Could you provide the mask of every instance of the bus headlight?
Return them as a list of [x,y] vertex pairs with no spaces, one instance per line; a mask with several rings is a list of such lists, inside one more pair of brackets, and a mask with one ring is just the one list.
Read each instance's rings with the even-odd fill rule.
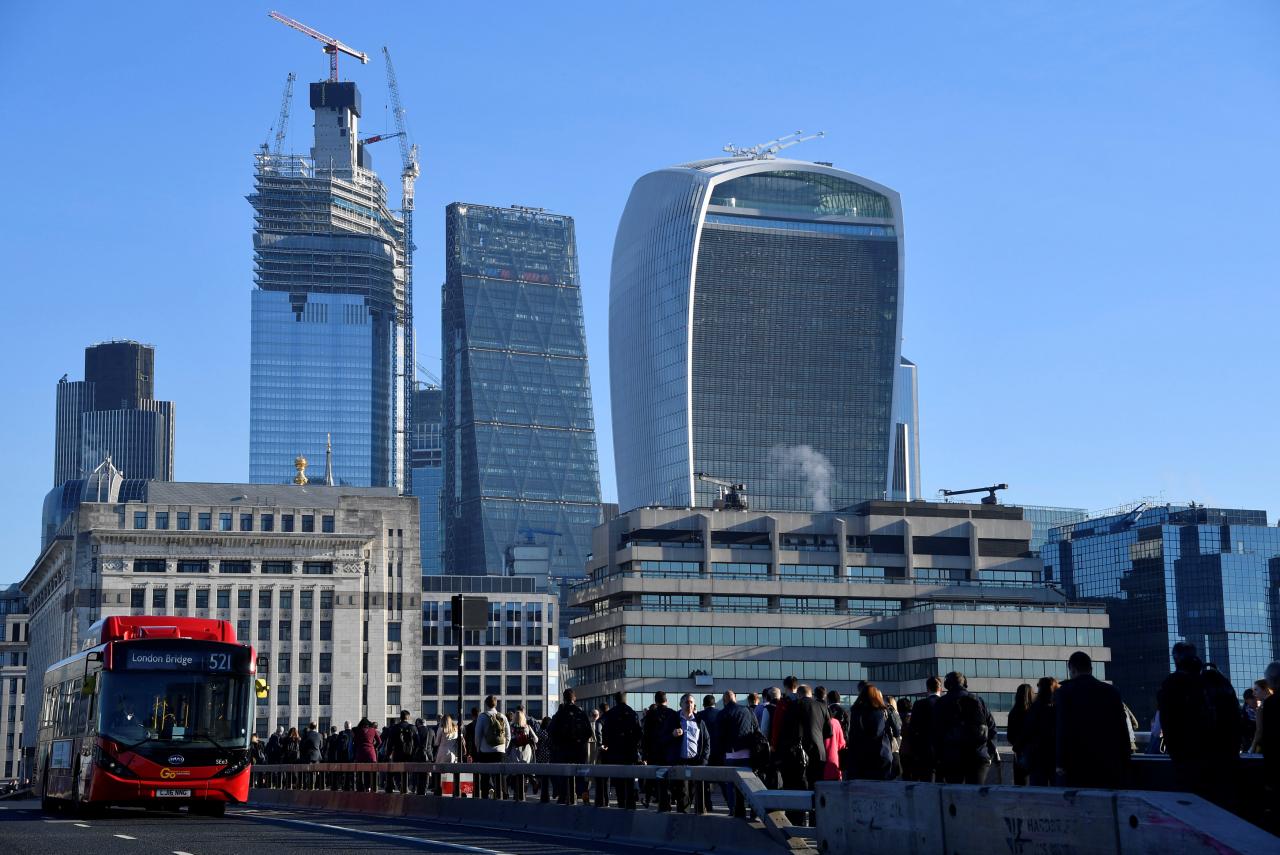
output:
[[109,754],[99,745],[95,750],[95,761],[97,766],[113,775],[124,778],[137,778],[138,776],[131,770]]
[[234,759],[217,773],[214,777],[227,777],[235,775],[242,771],[250,765],[251,756],[247,750],[238,757]]

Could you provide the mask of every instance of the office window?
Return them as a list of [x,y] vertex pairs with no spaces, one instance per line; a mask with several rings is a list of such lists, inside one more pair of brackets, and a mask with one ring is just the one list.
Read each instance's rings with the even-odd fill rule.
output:
[[258,608],[261,610],[270,610],[272,607],[272,589],[261,589],[258,593]]
[[290,705],[290,685],[286,683],[282,683],[277,685],[276,697],[277,705],[282,707],[286,707]]
[[402,624],[399,622],[389,622],[387,625],[387,641],[392,642],[401,642],[401,630]]
[[184,610],[188,608],[189,602],[189,591],[186,589],[176,589],[174,593],[174,601],[175,609]]
[[258,641],[263,642],[270,641],[270,619],[260,619],[258,622]]
[[511,671],[517,671],[522,670],[522,658],[521,651],[507,651],[505,655],[506,661],[506,670]]
[[212,527],[211,513],[207,512],[200,512],[198,515],[198,529],[202,531],[209,531]]
[[388,654],[386,661],[387,672],[393,674],[397,674],[401,673],[401,654]]
[[169,530],[169,512],[156,512],[155,519],[155,528],[161,530]]
[[282,514],[281,519],[281,531],[286,532],[294,532],[294,514]]
[[386,699],[387,706],[394,707],[399,707],[401,704],[401,687],[397,686],[387,686]]
[[484,690],[486,695],[501,695],[502,679],[500,675],[486,675],[484,678]]
[[292,575],[292,562],[286,561],[262,561],[261,570],[262,574],[287,575]]
[[464,674],[464,679],[465,693],[470,696],[475,696],[480,694],[481,678],[476,675],[470,675]]
[[190,512],[186,511],[179,511],[177,514],[177,530],[190,530]]
[[431,675],[429,676],[423,676],[421,680],[421,694],[430,696],[439,694],[439,676]]
[[522,694],[522,680],[520,676],[514,676],[508,675],[505,679],[505,694],[509,697],[514,697]]
[[177,562],[177,572],[182,573],[209,573],[209,562],[206,560],[181,560]]
[[219,515],[219,530],[225,532],[232,531],[232,514],[229,512],[221,512]]
[[309,706],[311,702],[311,685],[308,683],[302,683],[298,689],[298,704],[301,706]]
[[333,562],[303,562],[303,573],[307,575],[333,575],[334,571]]
[[334,533],[335,529],[335,517],[332,515],[324,515],[322,518],[322,531],[325,533]]
[[253,529],[253,517],[252,513],[240,513],[240,526],[239,530],[243,532],[251,532]]
[[528,695],[533,696],[541,695],[543,691],[542,684],[542,676],[529,675],[526,679],[527,688],[526,689]]
[[308,514],[302,514],[302,532],[307,533],[315,532],[314,523],[314,515]]
[[527,651],[527,670],[532,671],[541,671],[543,667],[543,655],[541,651]]
[[136,511],[134,514],[134,529],[147,529],[147,512],[143,511]]
[[152,588],[152,606],[153,610],[162,611],[167,608],[167,588],[163,587]]
[[131,592],[130,604],[132,609],[143,609],[145,605],[145,600],[146,588],[133,588]]
[[309,611],[313,609],[314,601],[314,591],[311,589],[306,589],[299,592],[300,608],[305,611]]
[[331,685],[327,684],[321,684],[319,687],[319,704],[322,706],[327,706],[331,704]]
[[319,641],[332,641],[332,621],[328,620],[321,620],[319,627]]
[[308,641],[312,640],[312,632],[313,622],[309,619],[302,619],[299,623],[299,641]]
[[289,620],[280,620],[278,623],[278,640],[285,641],[291,640],[292,636],[292,622]]
[[274,514],[262,514],[260,518],[260,530],[264,532],[272,532],[274,529]]
[[331,610],[333,607],[334,591],[330,589],[325,589],[320,592],[320,606],[321,610]]
[[133,562],[133,572],[140,573],[164,573],[166,570],[166,561],[163,559],[135,559]]
[[248,619],[241,619],[237,621],[237,640],[243,642],[247,641],[250,633],[251,623]]
[[308,652],[299,652],[299,665],[298,669],[301,674],[309,674],[312,669],[312,654]]
[[330,673],[332,672],[332,653],[328,652],[320,652],[318,658],[319,668],[319,672],[323,674]]
[[279,609],[282,611],[292,611],[293,607],[293,590],[281,590],[278,597]]
[[228,574],[239,574],[246,575],[251,573],[251,562],[239,560],[221,560],[219,563],[219,573]]
[[208,588],[198,588],[196,591],[196,609],[208,609],[210,600],[210,592]]
[[241,609],[247,609],[251,608],[251,590],[242,588],[237,591],[237,607]]

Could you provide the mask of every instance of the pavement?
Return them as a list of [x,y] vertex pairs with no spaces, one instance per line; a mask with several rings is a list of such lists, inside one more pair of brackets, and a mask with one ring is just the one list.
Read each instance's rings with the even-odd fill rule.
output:
[[363,853],[472,853],[476,855],[591,855],[596,852],[623,855],[652,855],[655,847],[627,847],[614,842],[597,845],[585,840],[520,831],[469,827],[420,820],[334,813],[231,807],[224,818],[193,816],[184,812],[162,812],[137,809],[112,809],[83,817],[64,812],[44,814],[37,800],[0,803],[0,854],[5,855],[72,855],[120,852],[132,855],[241,855],[255,851],[271,855]]

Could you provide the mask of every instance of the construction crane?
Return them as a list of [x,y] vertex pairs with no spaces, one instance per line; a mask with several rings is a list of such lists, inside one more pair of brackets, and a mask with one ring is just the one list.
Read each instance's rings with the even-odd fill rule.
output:
[[526,544],[535,544],[535,535],[542,535],[552,537],[559,537],[564,535],[562,533],[554,530],[525,527],[518,529],[518,533],[522,535],[526,538]]
[[440,378],[426,368],[420,363],[416,363],[416,366],[418,374],[425,376],[430,383],[438,387],[443,387]]
[[359,141],[360,143],[366,145],[393,138],[404,136],[404,132],[397,132],[393,133],[388,133],[380,134],[365,138]]
[[[288,75],[282,96],[278,118],[272,133],[268,133],[275,138],[274,155],[279,156],[282,152],[283,142],[287,134],[292,99],[296,75],[291,71]],[[268,143],[263,143],[262,150],[265,155],[268,151]]]
[[795,145],[825,136],[824,130],[804,137],[804,131],[798,130],[793,133],[779,138],[750,147],[740,147],[731,143],[724,146],[722,150],[730,154],[734,157],[744,157],[761,160],[774,158],[778,152]]
[[1003,483],[995,485],[984,487],[959,490],[951,490],[943,489],[938,491],[942,496],[948,498],[954,496],[985,492],[989,494],[981,498],[981,503],[985,505],[992,505],[999,504],[995,493],[1000,490],[1007,490],[1009,485]]
[[269,17],[319,41],[323,43],[323,51],[329,55],[329,64],[330,70],[329,81],[338,82],[338,54],[341,52],[359,60],[363,64],[368,64],[368,56],[364,52],[358,51],[336,39],[321,33],[302,23],[275,11],[269,11]]
[[704,472],[698,472],[694,474],[698,480],[719,486],[719,497],[713,505],[715,510],[736,510],[745,511],[750,509],[747,501],[745,484],[737,483],[716,477]]

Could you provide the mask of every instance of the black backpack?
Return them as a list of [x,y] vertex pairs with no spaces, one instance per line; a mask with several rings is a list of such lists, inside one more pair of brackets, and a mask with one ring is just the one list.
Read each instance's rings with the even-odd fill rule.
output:
[[957,698],[954,710],[950,711],[950,721],[946,730],[942,747],[943,756],[946,760],[954,762],[965,762],[975,759],[985,746],[988,740],[987,719],[985,708],[980,699],[973,695],[966,693]]
[[397,731],[395,735],[396,741],[395,760],[406,761],[412,759],[417,748],[416,729],[407,722],[401,722],[397,727]]

